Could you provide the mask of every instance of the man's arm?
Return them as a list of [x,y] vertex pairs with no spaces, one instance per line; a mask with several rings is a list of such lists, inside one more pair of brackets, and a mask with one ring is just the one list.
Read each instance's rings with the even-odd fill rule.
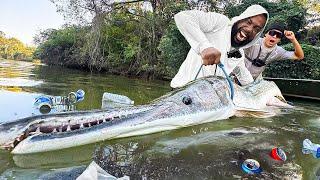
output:
[[304,53],[301,47],[301,46],[295,37],[294,33],[291,31],[284,31],[284,36],[285,34],[286,38],[290,40],[293,45],[295,50],[292,59],[297,60],[302,60],[304,57]]
[[194,10],[187,11],[183,11],[175,15],[174,18],[177,26],[179,30],[189,43],[191,47],[195,52],[201,56],[203,60],[203,64],[206,65],[216,64],[220,62],[220,58],[221,54],[219,50],[216,48],[216,44],[213,42],[209,42],[205,34],[205,33],[217,30],[224,27],[228,24],[229,20],[226,16],[213,12],[209,12],[207,13],[202,11]]

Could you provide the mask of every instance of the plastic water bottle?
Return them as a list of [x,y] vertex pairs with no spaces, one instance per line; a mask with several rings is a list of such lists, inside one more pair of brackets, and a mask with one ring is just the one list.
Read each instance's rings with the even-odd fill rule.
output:
[[312,153],[315,158],[320,158],[320,146],[319,144],[315,144],[310,141],[309,139],[305,139],[303,142],[303,146],[302,151],[303,154],[310,154]]
[[134,103],[134,101],[133,101],[129,98],[127,96],[116,94],[105,92],[103,95],[103,96],[102,100],[105,101],[110,101],[116,103],[131,105],[135,104]]

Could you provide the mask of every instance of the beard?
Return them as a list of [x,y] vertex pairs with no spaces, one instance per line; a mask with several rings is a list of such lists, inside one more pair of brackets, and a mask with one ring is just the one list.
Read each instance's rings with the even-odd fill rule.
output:
[[236,38],[236,36],[239,31],[240,34],[241,28],[238,27],[238,22],[236,23],[232,26],[231,35],[231,46],[234,47],[241,47],[247,44],[253,40],[252,38],[248,37],[246,40],[242,41],[238,41]]

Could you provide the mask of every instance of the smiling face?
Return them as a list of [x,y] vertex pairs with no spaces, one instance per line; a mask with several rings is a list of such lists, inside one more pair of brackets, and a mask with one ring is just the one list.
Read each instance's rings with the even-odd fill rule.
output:
[[282,32],[278,30],[274,29],[272,29],[268,31],[265,35],[264,41],[264,45],[269,48],[273,47],[278,43],[281,41]]
[[233,47],[238,47],[243,46],[247,44],[253,40],[256,36],[263,28],[266,22],[266,18],[265,15],[262,14],[254,16],[238,21],[233,25],[231,33],[231,43]]

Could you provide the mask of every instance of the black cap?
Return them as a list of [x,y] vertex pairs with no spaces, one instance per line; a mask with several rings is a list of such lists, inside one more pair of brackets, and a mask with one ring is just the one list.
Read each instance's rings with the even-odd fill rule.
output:
[[267,32],[271,30],[277,30],[283,33],[284,35],[285,26],[283,24],[277,23],[273,23],[275,24],[272,24],[268,27]]

